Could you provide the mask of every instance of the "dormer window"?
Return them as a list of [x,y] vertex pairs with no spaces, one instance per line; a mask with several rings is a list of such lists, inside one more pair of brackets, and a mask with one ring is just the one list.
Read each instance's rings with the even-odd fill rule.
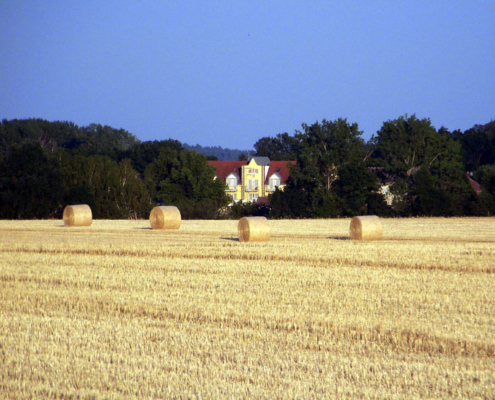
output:
[[226,183],[230,191],[231,190],[236,190],[237,188],[238,177],[235,174],[231,173],[226,179]]
[[276,187],[280,186],[281,178],[279,174],[278,173],[274,173],[276,174],[271,175],[269,179],[269,190],[275,191]]

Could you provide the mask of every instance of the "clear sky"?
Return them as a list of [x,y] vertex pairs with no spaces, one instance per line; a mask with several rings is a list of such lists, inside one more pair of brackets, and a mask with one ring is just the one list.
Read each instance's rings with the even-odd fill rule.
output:
[[207,1],[189,0],[85,0],[0,0],[0,119],[39,118],[74,122],[81,126],[97,123],[127,130],[142,140],[176,139],[184,143],[250,149],[259,138],[285,132],[292,134],[303,124],[342,117],[358,124],[366,140],[380,128],[383,122],[407,114],[430,119],[435,127],[466,130],[476,124],[484,124],[495,118],[495,0],[324,0],[244,0]]

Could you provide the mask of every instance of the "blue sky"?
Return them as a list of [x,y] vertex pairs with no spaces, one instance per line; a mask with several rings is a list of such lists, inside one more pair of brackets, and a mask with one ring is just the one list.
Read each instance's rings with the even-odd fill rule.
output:
[[380,128],[383,122],[407,114],[430,119],[435,127],[466,130],[476,124],[486,123],[495,118],[495,0],[339,1],[255,1],[108,0],[104,1],[18,1],[0,0],[0,119],[36,118],[71,121],[79,125],[98,123],[128,130],[142,140],[176,139],[184,143],[250,149],[259,138],[285,132],[292,134],[303,124],[342,117],[358,124],[366,140]]

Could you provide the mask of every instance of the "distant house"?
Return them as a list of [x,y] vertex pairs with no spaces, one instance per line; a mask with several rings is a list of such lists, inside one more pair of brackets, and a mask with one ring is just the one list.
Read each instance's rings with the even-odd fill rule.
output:
[[471,186],[478,196],[482,192],[482,188],[481,188],[480,184],[472,179],[472,173],[468,172],[467,171],[466,175]]
[[248,161],[208,161],[209,165],[216,169],[216,179],[220,179],[226,183],[226,193],[231,196],[233,201],[253,202],[257,202],[259,198],[263,198],[274,192],[276,188],[283,189],[290,174],[289,165],[294,165],[296,161],[272,161],[267,157],[253,157]]

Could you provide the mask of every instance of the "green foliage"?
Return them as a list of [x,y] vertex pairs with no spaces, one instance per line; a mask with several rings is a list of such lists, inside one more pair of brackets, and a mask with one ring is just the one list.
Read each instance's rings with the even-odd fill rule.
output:
[[60,155],[63,161],[66,186],[65,200],[70,204],[87,203],[92,209],[94,219],[123,219],[143,217],[149,216],[150,204],[150,197],[142,181],[132,166],[129,160],[124,160],[119,163],[107,157],[99,156],[84,157],[80,156],[71,156],[64,153]]
[[410,117],[406,115],[392,121],[387,121],[372,140],[374,147],[373,159],[383,166],[389,181],[392,182],[391,191],[395,196],[393,206],[395,211],[400,215],[406,216],[411,215],[463,215],[470,209],[473,198],[473,192],[466,179],[462,161],[461,146],[447,130],[443,129],[438,132],[432,127],[429,119],[417,119],[415,115]]
[[394,183],[390,187],[390,191],[393,197],[392,204],[392,208],[397,215],[405,217],[410,216],[412,212],[411,207],[411,198],[409,194],[409,187],[407,182],[405,179],[397,178]]
[[474,175],[475,180],[479,182],[482,186],[483,190],[479,196],[479,200],[476,205],[476,214],[484,216],[495,216],[495,164],[493,165],[484,165],[477,170]]
[[184,149],[181,143],[176,140],[168,139],[170,140],[154,141],[148,141],[140,143],[134,145],[125,152],[123,158],[129,158],[134,168],[139,174],[143,174],[148,166],[155,161],[162,151],[169,151],[176,155]]
[[406,115],[394,120],[386,121],[377,133],[377,137],[373,137],[372,141],[375,147],[374,158],[380,160],[387,172],[398,178],[404,179],[409,177],[425,163],[430,163],[436,156],[435,151],[431,149],[430,144],[435,141],[436,129],[432,127],[429,119],[418,120],[415,115],[409,117]]
[[304,173],[305,169],[312,173],[315,180],[314,184],[319,187],[324,187],[329,191],[333,183],[337,178],[338,174],[338,170],[341,166],[354,160],[362,158],[364,150],[363,146],[364,144],[360,136],[362,133],[358,128],[357,123],[349,124],[346,119],[340,118],[334,121],[323,120],[321,124],[317,122],[312,125],[302,124],[304,132],[300,132],[296,135],[299,141],[298,146],[299,151],[298,158],[298,163],[293,169],[296,175],[300,172]]
[[0,126],[0,151],[4,154],[10,145],[25,142],[39,143],[41,147],[53,151],[59,148],[65,148],[70,154],[87,156],[94,155],[104,155],[117,161],[121,154],[139,142],[135,136],[122,129],[116,129],[98,124],[92,124],[87,127],[79,127],[73,123],[56,121],[52,122],[41,119],[28,119],[24,120],[3,120]]
[[464,160],[465,169],[468,171],[475,171],[480,167],[484,165],[490,165],[495,163],[495,121],[492,121],[483,125],[476,125],[472,128],[468,130],[462,135],[458,135],[462,146],[462,152]]
[[220,146],[205,146],[195,145],[193,146],[185,143],[181,146],[186,150],[194,151],[200,154],[206,155],[208,160],[225,160],[227,161],[238,160],[240,155],[243,154],[249,156],[253,155],[253,151],[249,150],[227,149]]
[[263,204],[258,204],[254,202],[247,202],[237,201],[233,205],[229,207],[229,211],[226,217],[233,219],[239,219],[243,217],[250,216],[263,216],[268,217],[270,214],[271,208]]
[[273,161],[284,161],[295,160],[297,157],[297,148],[298,140],[297,138],[286,133],[280,133],[273,137],[264,137],[258,140],[254,145],[256,152],[256,156],[262,156],[269,157]]
[[476,181],[480,183],[484,191],[491,194],[495,194],[495,164],[491,165],[485,165],[481,167],[475,172],[474,177]]
[[[268,215],[272,218],[306,218],[348,216],[368,214],[410,216],[415,215],[495,215],[495,121],[475,126],[463,133],[442,128],[437,131],[428,120],[406,115],[387,121],[369,143],[364,143],[356,123],[350,124],[344,119],[306,124],[292,136],[286,133],[260,139],[255,143],[256,155],[268,157],[272,160],[297,160],[284,191],[276,190],[271,197],[270,207],[239,203],[230,208],[231,219],[247,215]],[[65,204],[89,203],[95,218],[147,218],[153,205],[160,203],[178,205],[184,218],[219,218],[229,214],[224,211],[229,201],[222,181],[213,179],[214,172],[201,152],[209,153],[211,158],[236,160],[243,152],[237,149],[234,157],[229,149],[193,147],[194,151],[189,151],[177,140],[141,142],[127,131],[97,124],[81,127],[70,122],[24,119],[0,122],[0,218],[60,218]],[[466,177],[466,171],[474,171],[474,179],[481,183],[484,191],[477,197]],[[393,197],[392,208],[386,204],[379,185],[388,185]]]
[[[280,206],[280,212],[274,211],[275,215],[287,215],[306,218],[333,217],[339,215],[342,210],[342,201],[339,202],[338,194],[339,190],[342,194],[347,190],[342,183],[338,191],[333,187],[341,171],[346,173],[345,166],[353,162],[358,163],[364,153],[363,141],[357,124],[350,124],[344,119],[338,119],[334,121],[323,120],[321,124],[317,122],[312,125],[302,124],[304,131],[296,134],[298,151],[297,158],[297,164],[291,167],[291,174],[284,191],[274,193],[271,200],[275,211]],[[346,208],[346,212],[354,213]]]
[[63,196],[64,186],[63,176],[58,161],[50,152],[43,150],[39,143],[26,142],[20,145],[13,145],[9,147],[4,158],[0,160],[0,218],[9,219],[27,219],[50,218],[55,216],[62,206],[61,201]]
[[175,205],[179,208],[184,219],[203,218],[218,218],[218,210],[225,206],[229,203],[229,199],[225,192],[225,185],[219,180],[214,180],[215,173],[214,168],[209,166],[205,156],[192,151],[183,150],[179,152],[172,148],[162,148],[156,160],[149,165],[145,172],[145,180],[154,201],[158,204]]
[[411,197],[413,198],[412,205],[412,214],[420,216],[452,216],[453,213],[451,197],[436,185],[434,178],[426,166],[422,166],[414,176],[413,180]]
[[339,215],[346,216],[366,215],[369,214],[390,215],[391,211],[385,202],[382,194],[379,192],[380,188],[376,178],[362,162],[357,160],[343,165],[339,169],[338,174],[338,178],[334,185],[333,191],[338,199]]

